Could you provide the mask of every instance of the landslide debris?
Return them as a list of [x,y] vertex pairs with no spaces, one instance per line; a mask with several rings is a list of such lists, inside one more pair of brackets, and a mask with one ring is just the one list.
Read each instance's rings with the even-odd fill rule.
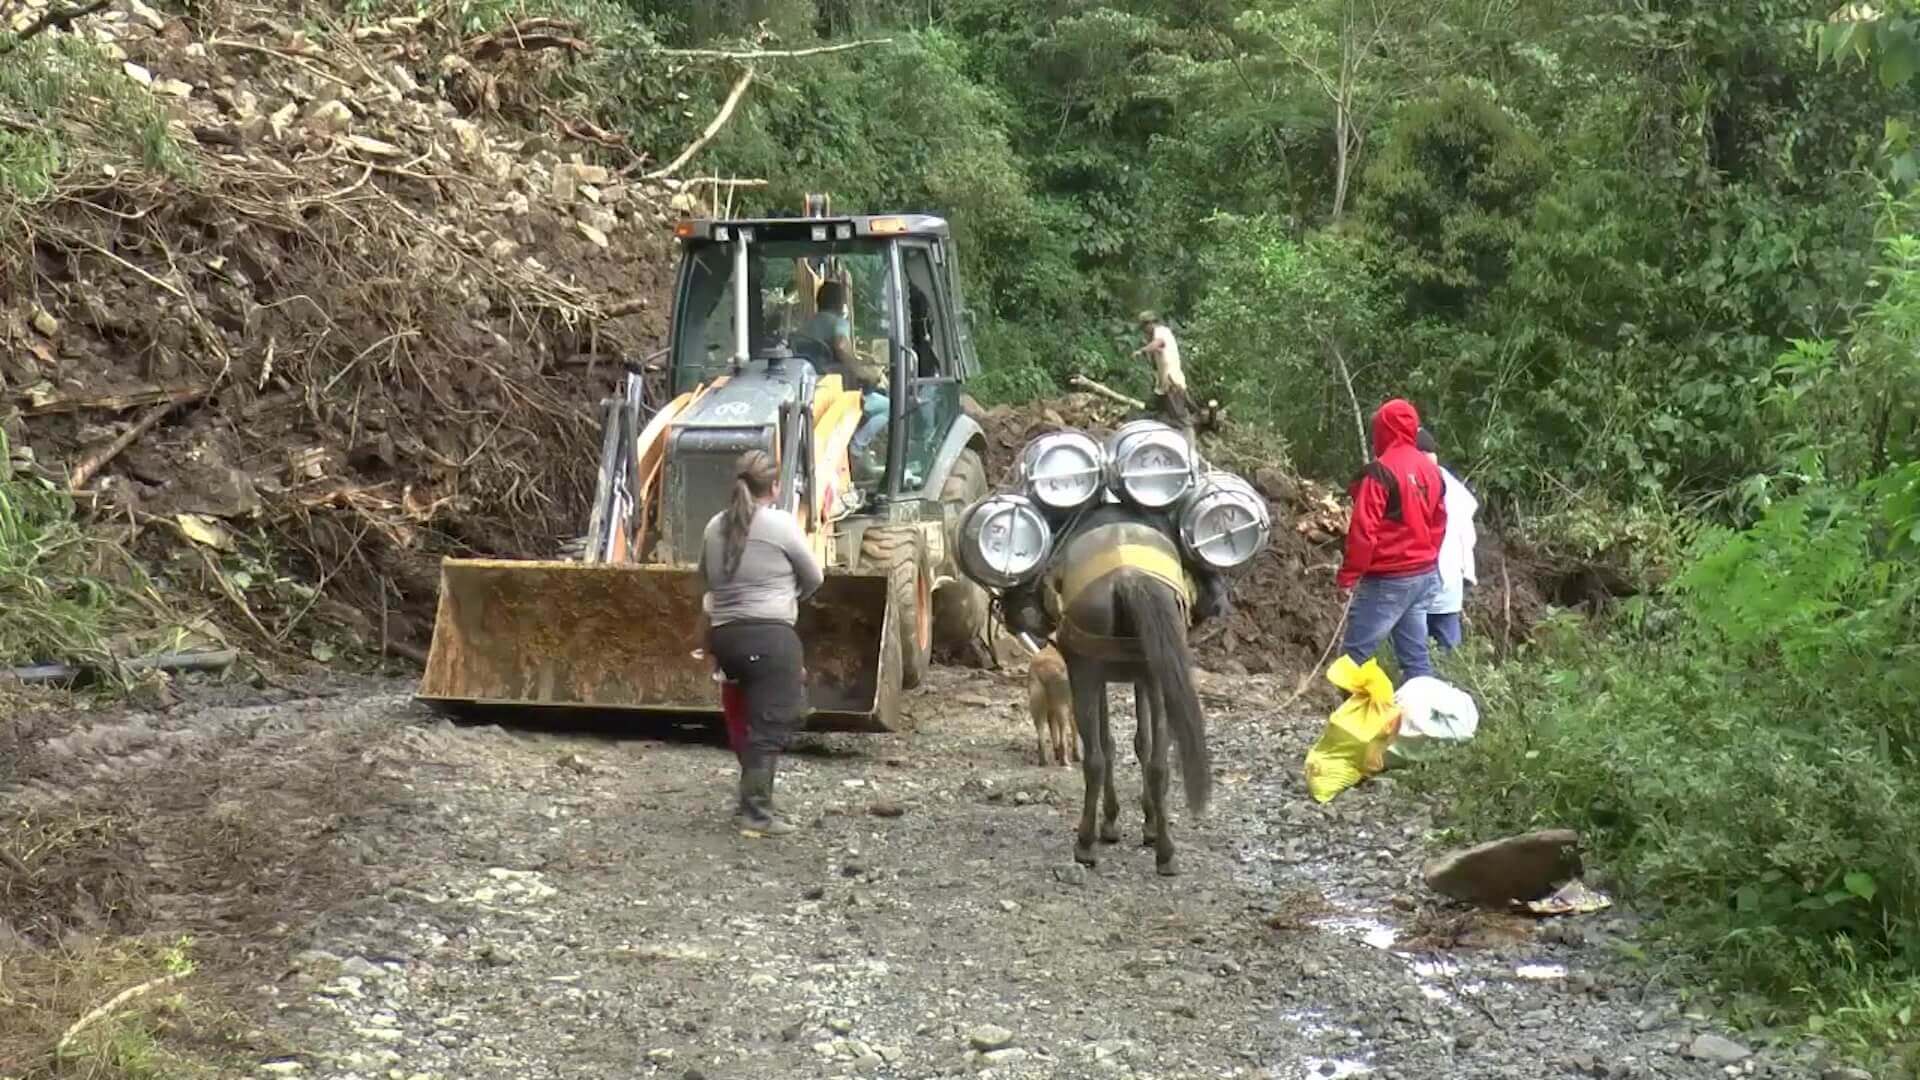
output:
[[[81,495],[99,521],[126,522],[131,543],[178,588],[208,596],[221,621],[269,651],[327,633],[416,653],[429,630],[440,554],[551,555],[586,516],[599,423],[597,406],[626,360],[646,357],[663,337],[671,220],[696,204],[678,181],[642,179],[641,157],[591,123],[540,104],[543,83],[593,47],[569,24],[543,18],[466,34],[440,6],[407,16],[352,20],[333,6],[194,5],[187,14],[122,0],[25,37],[51,15],[45,0],[28,0],[9,15],[20,45],[0,57],[0,137],[51,155],[52,167],[31,178],[0,169],[0,284],[0,424],[19,468]],[[21,130],[41,120],[45,144]]]

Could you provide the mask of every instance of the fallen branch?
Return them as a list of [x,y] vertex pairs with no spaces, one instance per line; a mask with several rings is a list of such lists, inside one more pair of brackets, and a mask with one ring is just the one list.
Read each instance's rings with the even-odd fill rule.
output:
[[764,59],[787,59],[842,52],[872,46],[891,44],[894,39],[883,38],[857,41],[832,45],[793,50],[748,50],[744,51],[668,49],[651,50],[647,55],[681,59],[699,59],[730,60],[751,62]]
[[15,874],[25,880],[32,880],[35,876],[31,869],[21,859],[5,846],[0,845],[0,864],[4,864]]
[[574,23],[550,18],[532,18],[510,27],[482,34],[468,40],[462,48],[476,61],[493,60],[510,49],[530,52],[553,48],[563,49],[576,55],[589,55],[594,48],[583,39],[572,35],[578,30]]
[[735,178],[701,177],[680,181],[684,187],[704,186],[734,188],[763,188],[768,186],[769,180],[762,178]]
[[[123,394],[59,397],[44,400],[26,407],[22,413],[27,416],[41,416],[60,413],[94,410],[121,411],[143,405],[163,403],[177,404],[204,395],[208,390],[204,387],[155,387]],[[22,391],[18,396],[25,397],[29,392]]]
[[715,137],[728,121],[750,85],[754,75],[753,69],[749,65],[734,84],[720,110],[703,132],[674,159],[661,169],[645,174],[645,179],[658,180],[672,175]]
[[101,469],[142,436],[156,426],[177,407],[203,398],[208,391],[201,387],[195,392],[158,404],[107,445],[83,457],[71,470],[68,488],[76,492],[84,488]]
[[647,310],[651,305],[651,301],[643,296],[613,303],[601,311],[602,318],[617,318],[629,316]]
[[234,39],[216,38],[204,42],[210,48],[227,48],[286,60],[310,74],[350,90],[359,90],[356,85],[343,77],[323,69],[304,54]]
[[1144,402],[1123,394],[1092,379],[1082,375],[1074,375],[1069,379],[1070,384],[1078,388],[1091,392],[1122,405],[1138,410],[1143,410],[1147,407]]
[[103,1004],[90,1011],[69,1027],[57,1042],[55,1048],[55,1055],[64,1053],[69,1044],[81,1031],[107,1016],[124,1004],[134,998],[178,981],[188,975],[190,971],[180,971],[153,979],[122,991]]
[[100,12],[110,6],[111,0],[94,0],[82,6],[56,9],[50,8],[38,19],[24,29],[9,42],[0,45],[0,56],[9,52],[42,33],[49,30],[68,30],[73,22],[80,18]]
[[269,644],[278,644],[277,640],[267,629],[206,549],[201,547],[195,547],[207,569],[214,579],[219,591],[238,611],[252,628]]
[[612,149],[620,150],[635,158],[645,157],[633,148],[626,136],[608,130],[584,118],[570,117],[551,107],[542,107],[542,114],[564,134],[580,141],[589,142]]
[[163,289],[180,300],[188,300],[187,294],[179,287],[158,277],[121,256],[97,244],[78,236],[68,236],[67,238],[111,260],[157,287]]

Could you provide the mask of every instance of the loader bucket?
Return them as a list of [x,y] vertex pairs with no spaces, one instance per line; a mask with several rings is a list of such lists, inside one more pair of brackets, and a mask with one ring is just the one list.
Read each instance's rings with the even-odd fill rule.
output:
[[[699,715],[718,721],[721,714],[720,689],[708,660],[694,656],[702,587],[695,571],[679,567],[536,561],[443,559],[438,610],[427,664],[417,698],[443,710],[464,715],[537,717],[554,711]],[[806,650],[811,730],[886,731],[893,719],[884,715],[881,673],[882,642],[892,633],[885,575],[830,573],[815,597],[802,605],[798,628]]]

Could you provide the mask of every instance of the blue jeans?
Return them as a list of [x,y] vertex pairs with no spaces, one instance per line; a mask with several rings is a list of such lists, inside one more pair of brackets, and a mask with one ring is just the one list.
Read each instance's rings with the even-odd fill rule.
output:
[[1428,651],[1427,608],[1440,588],[1439,575],[1434,571],[1401,576],[1364,575],[1354,589],[1342,651],[1357,664],[1364,664],[1390,636],[1403,680],[1435,674]]
[[1427,624],[1430,637],[1438,643],[1443,652],[1451,652],[1459,647],[1463,636],[1462,613],[1457,611],[1448,613],[1430,612],[1427,617]]

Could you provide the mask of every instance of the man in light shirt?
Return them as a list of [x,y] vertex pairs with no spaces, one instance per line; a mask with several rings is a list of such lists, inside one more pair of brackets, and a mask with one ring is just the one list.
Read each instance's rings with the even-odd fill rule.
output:
[[1439,470],[1443,480],[1446,524],[1437,564],[1440,586],[1427,615],[1429,636],[1446,652],[1459,647],[1463,635],[1462,615],[1466,585],[1477,584],[1474,555],[1477,539],[1473,518],[1478,508],[1478,500],[1458,478],[1438,463],[1436,442],[1427,428],[1421,427],[1417,435],[1416,446]]
[[1185,433],[1190,443],[1194,441],[1191,403],[1188,396],[1178,343],[1171,331],[1153,312],[1142,312],[1138,317],[1138,323],[1147,340],[1132,356],[1151,355],[1155,366],[1155,393],[1149,408],[1157,417]]

